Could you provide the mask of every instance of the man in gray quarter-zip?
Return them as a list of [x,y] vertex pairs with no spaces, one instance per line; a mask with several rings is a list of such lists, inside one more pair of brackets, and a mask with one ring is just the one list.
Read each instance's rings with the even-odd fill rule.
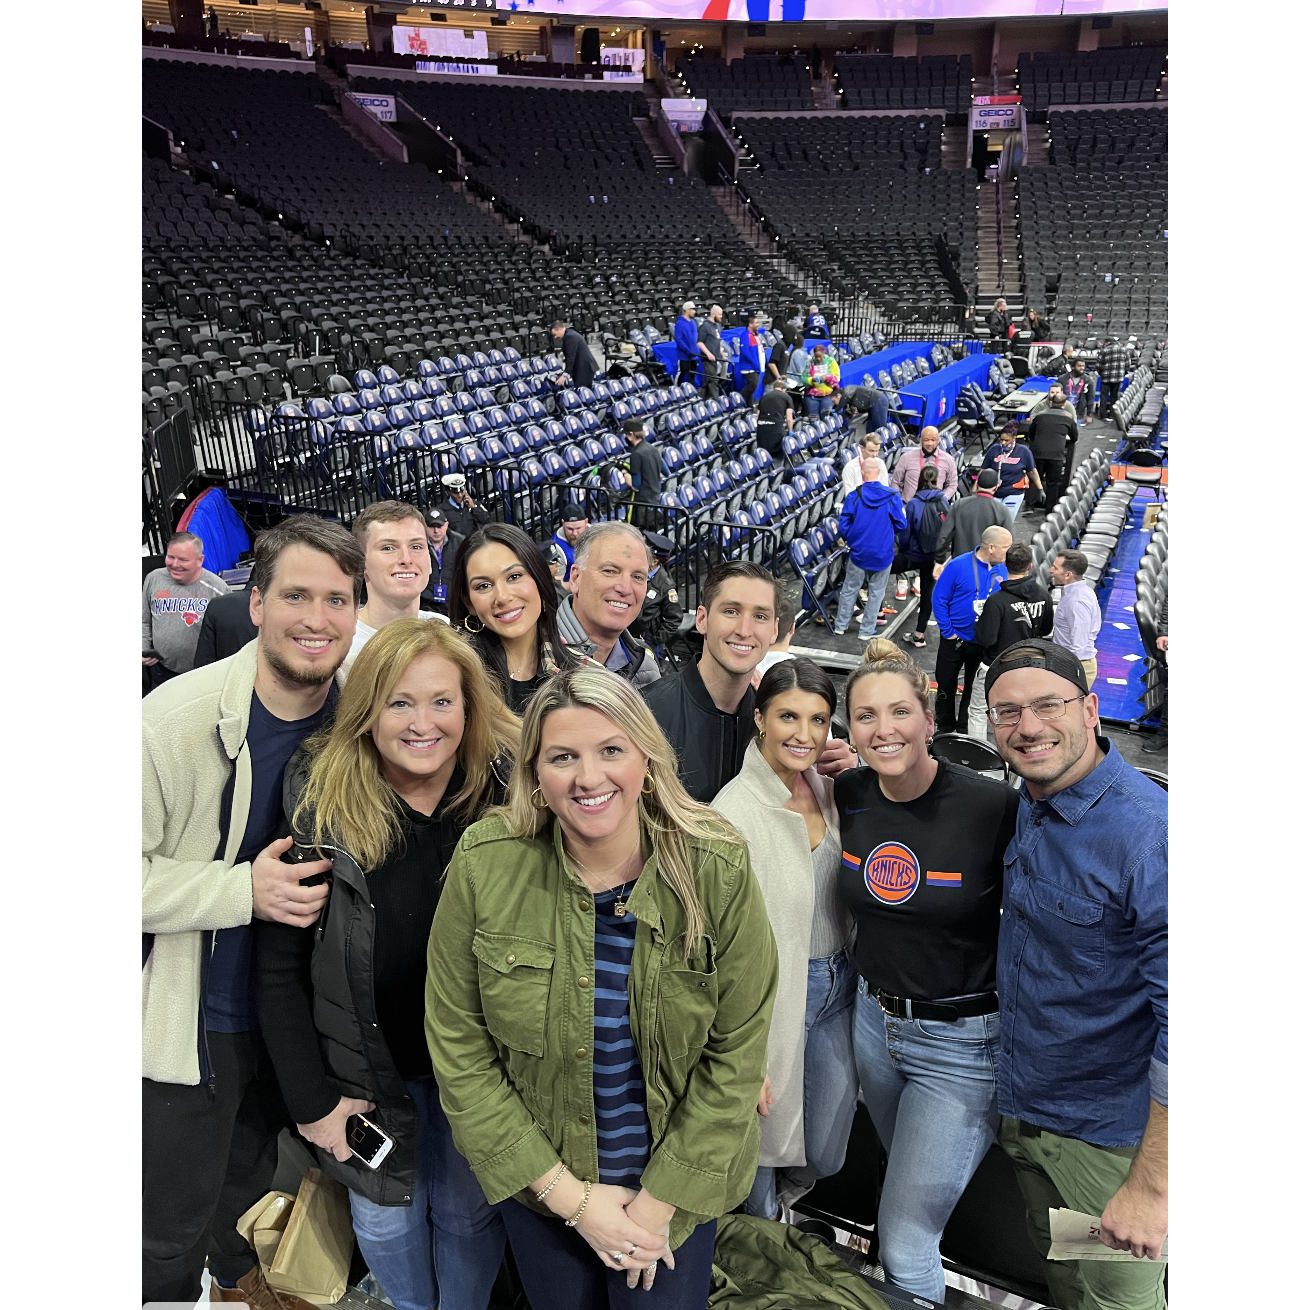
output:
[[308,1310],[308,1303],[268,1288],[251,1248],[235,1230],[236,1220],[271,1188],[279,1134],[289,1120],[261,1037],[253,999],[253,917],[305,926],[317,920],[329,887],[300,883],[330,872],[331,861],[283,862],[292,840],[272,840],[282,822],[282,773],[300,743],[329,722],[336,696],[334,675],[351,647],[363,578],[364,554],[347,529],[303,513],[264,533],[256,541],[249,610],[258,638],[229,658],[173,678],[143,700],[142,931],[143,1301],[195,1302],[208,1258],[212,1300],[246,1303],[264,1310]]

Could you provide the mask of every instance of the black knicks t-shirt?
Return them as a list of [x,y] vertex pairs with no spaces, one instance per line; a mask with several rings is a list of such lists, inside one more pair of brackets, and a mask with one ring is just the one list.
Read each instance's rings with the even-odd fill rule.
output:
[[866,766],[847,771],[837,777],[835,795],[840,817],[842,848],[839,888],[856,921],[855,963],[870,988],[905,998],[930,1001],[994,991],[1004,853],[1015,830],[1019,801],[1018,792],[961,766],[940,761],[934,782],[920,798],[903,804],[884,797],[875,772]]

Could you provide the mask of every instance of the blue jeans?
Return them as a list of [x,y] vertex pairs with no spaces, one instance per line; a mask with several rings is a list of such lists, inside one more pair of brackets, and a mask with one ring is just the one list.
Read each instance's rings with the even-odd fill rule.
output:
[[781,1170],[761,1165],[744,1207],[747,1214],[771,1219],[777,1211],[776,1181],[781,1171],[783,1186],[793,1193],[811,1189],[818,1180],[836,1174],[843,1166],[852,1123],[856,1109],[858,1085],[852,1045],[851,1010],[854,1003],[856,972],[845,948],[830,957],[809,960],[805,1025],[803,1112],[806,1164]]
[[455,1148],[450,1126],[442,1108],[435,1080],[429,1077],[405,1082],[418,1113],[417,1193],[412,1206],[380,1206],[351,1191],[350,1200],[354,1229],[368,1266],[397,1310],[430,1310],[439,1304],[443,1310],[486,1310],[502,1258],[507,1234],[498,1210],[489,1205],[468,1163]]
[[939,1248],[941,1235],[959,1199],[995,1137],[999,1122],[994,1085],[999,1041],[999,1018],[996,1013],[952,1021],[904,1020],[885,1014],[861,977],[854,1009],[854,1051],[866,1107],[889,1158],[878,1215],[881,1260],[888,1279],[909,1291],[940,1302],[945,1300],[945,1283]]
[[1025,497],[1025,492],[1018,492],[1000,497],[1002,503],[1010,513],[1012,521],[1016,520],[1018,515],[1020,506],[1023,504]]
[[867,587],[867,604],[862,617],[859,632],[861,639],[867,640],[876,635],[878,618],[890,573],[890,564],[881,570],[868,572],[848,562],[840,594],[835,628],[839,631],[845,631],[851,622],[861,586]]
[[831,412],[835,406],[832,397],[816,397],[806,396],[803,401],[806,416],[817,416]]
[[675,1269],[659,1264],[651,1290],[627,1287],[627,1271],[607,1269],[584,1239],[556,1218],[546,1218],[512,1198],[501,1205],[517,1270],[532,1310],[705,1310],[709,1295],[717,1223],[712,1220],[698,1225],[674,1253]]

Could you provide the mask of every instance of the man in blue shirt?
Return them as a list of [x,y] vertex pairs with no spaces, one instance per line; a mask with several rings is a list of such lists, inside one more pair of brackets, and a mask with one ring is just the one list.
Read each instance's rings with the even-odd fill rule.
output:
[[695,316],[696,311],[694,301],[683,302],[680,315],[674,326],[673,335],[677,353],[678,366],[677,383],[681,384],[690,377],[694,380],[701,357],[698,328]]
[[1164,1262],[1154,1262],[1167,1235],[1168,988],[1167,983],[1167,796],[1128,764],[1108,740],[1096,736],[1097,700],[1074,653],[1049,640],[1031,639],[1007,647],[990,666],[985,688],[998,750],[1023,781],[1017,829],[1006,855],[997,973],[1002,1045],[997,1073],[1002,1146],[1014,1161],[1033,1236],[1043,1257],[1049,1246],[1048,1209],[1065,1207],[1100,1218],[1100,1242],[1146,1260],[1046,1262],[1053,1303],[1063,1310],[1163,1310]]
[[961,669],[965,672],[959,719],[964,720],[983,652],[975,640],[974,624],[988,598],[1007,579],[1004,558],[1012,543],[1012,534],[1004,527],[993,525],[983,531],[980,544],[971,554],[957,556],[944,566],[932,592],[932,610],[939,626],[940,638],[934,677],[937,685],[934,707],[935,730],[946,734],[957,731],[956,690]]
[[564,577],[568,576],[574,562],[574,551],[578,540],[589,525],[589,520],[586,508],[577,502],[568,502],[560,513],[560,527],[550,540],[558,546],[565,559]]
[[831,340],[831,334],[825,317],[821,312],[817,303],[811,303],[808,308],[808,312],[805,323],[804,334],[805,339],[818,339]]

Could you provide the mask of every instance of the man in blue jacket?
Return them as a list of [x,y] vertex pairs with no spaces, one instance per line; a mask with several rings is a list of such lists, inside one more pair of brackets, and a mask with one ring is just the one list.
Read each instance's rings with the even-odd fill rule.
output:
[[677,381],[679,385],[690,377],[694,379],[701,356],[699,345],[699,334],[695,316],[695,303],[687,300],[681,307],[681,314],[675,323],[673,335],[677,351],[678,370]]
[[934,712],[936,732],[949,733],[957,731],[956,690],[961,668],[964,672],[963,696],[960,703],[961,711],[969,705],[975,676],[983,657],[983,649],[975,640],[975,622],[990,595],[998,589],[1007,576],[1003,562],[1012,542],[1012,535],[1005,527],[991,526],[983,531],[980,544],[974,552],[954,558],[943,569],[933,589],[932,607],[939,626],[940,638],[935,671],[937,688]]
[[900,495],[878,481],[880,461],[867,458],[862,465],[862,484],[846,496],[839,522],[839,533],[849,546],[849,558],[840,596],[834,634],[843,635],[850,624],[861,585],[867,587],[867,604],[861,620],[859,634],[862,640],[871,639],[885,622],[881,616],[882,602],[896,550],[896,534],[906,527],[906,518]]

